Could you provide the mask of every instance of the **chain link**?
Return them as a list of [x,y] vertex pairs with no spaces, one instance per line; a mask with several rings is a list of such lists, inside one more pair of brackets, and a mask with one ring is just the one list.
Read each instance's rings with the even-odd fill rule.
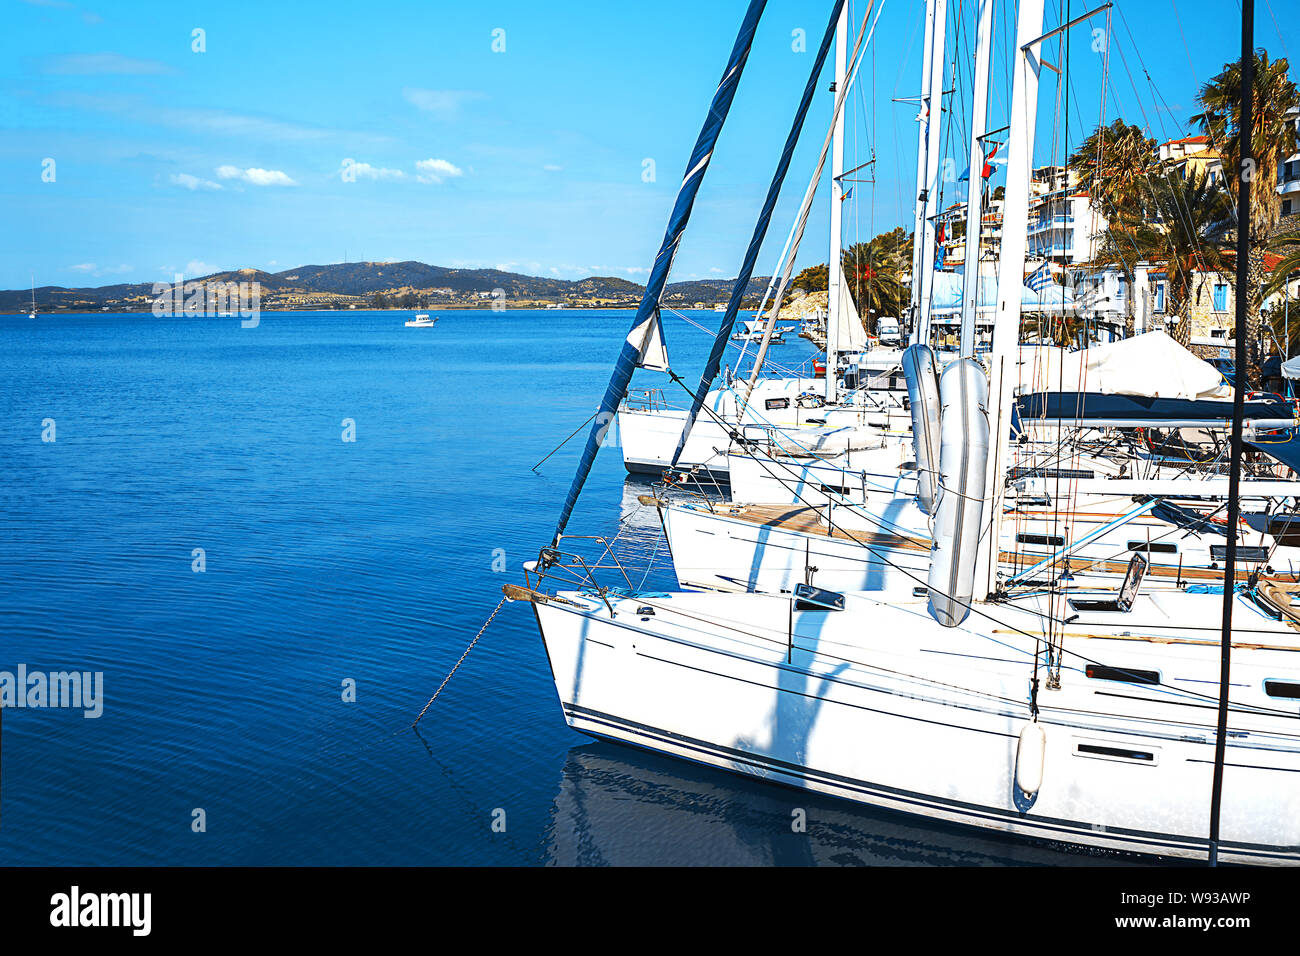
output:
[[446,686],[495,618],[508,599],[503,597],[497,606],[447,675],[411,725],[412,728],[416,727],[425,714]]

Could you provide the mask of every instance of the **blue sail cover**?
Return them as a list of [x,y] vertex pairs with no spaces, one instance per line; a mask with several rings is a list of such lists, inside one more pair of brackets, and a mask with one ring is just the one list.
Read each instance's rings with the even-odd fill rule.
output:
[[659,301],[681,238],[688,223],[696,196],[708,167],[715,145],[731,106],[766,0],[751,0],[726,67],[691,155],[667,228],[629,334],[622,347],[609,383],[594,420],[556,527],[553,546],[558,543],[620,403],[624,397],[633,372],[652,348],[662,354],[662,330],[660,326]]
[[725,314],[721,322],[672,459],[672,465],[676,466],[708,392],[720,369],[739,309],[750,280],[805,121],[826,58],[834,40],[837,26],[845,0],[835,0],[832,13],[789,133],[730,297]]

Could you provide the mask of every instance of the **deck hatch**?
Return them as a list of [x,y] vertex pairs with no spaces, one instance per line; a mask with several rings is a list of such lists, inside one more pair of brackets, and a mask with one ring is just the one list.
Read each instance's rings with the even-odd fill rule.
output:
[[845,606],[845,599],[842,593],[831,591],[801,583],[796,585],[795,592],[796,601],[795,609],[802,611],[811,610],[830,611],[843,611]]

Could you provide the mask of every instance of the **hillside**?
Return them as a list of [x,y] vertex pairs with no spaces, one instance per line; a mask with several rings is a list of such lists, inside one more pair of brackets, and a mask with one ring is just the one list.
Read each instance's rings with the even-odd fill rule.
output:
[[[533,308],[562,303],[571,307],[636,307],[645,287],[624,278],[602,276],[573,280],[531,276],[492,269],[454,269],[412,261],[384,263],[364,262],[301,266],[275,273],[245,268],[185,279],[207,288],[224,283],[258,283],[262,309],[397,308],[483,308],[499,297],[510,308]],[[156,297],[154,283],[118,284],[91,288],[37,287],[37,311],[149,311]],[[675,308],[709,307],[729,297],[732,280],[712,279],[669,283],[662,301]],[[31,289],[0,290],[0,312],[27,312],[31,302]],[[747,306],[756,306],[768,279],[752,278],[747,291]]]

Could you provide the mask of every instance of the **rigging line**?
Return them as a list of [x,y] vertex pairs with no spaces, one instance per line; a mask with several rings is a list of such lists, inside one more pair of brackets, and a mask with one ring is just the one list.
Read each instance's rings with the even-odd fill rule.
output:
[[1270,0],[1265,0],[1265,4],[1284,52],[1288,60],[1290,60],[1290,54],[1275,14],[1272,8]]
[[[1175,20],[1194,84],[1198,89],[1200,86],[1199,79],[1197,78],[1195,65],[1192,59],[1178,11],[1178,7],[1177,0],[1170,0]],[[1190,126],[1183,129],[1190,131]]]
[[[930,685],[957,691],[988,700],[1015,705],[1023,705],[1026,701],[974,688],[933,679],[929,677],[831,653],[819,648],[800,647],[799,650],[860,666],[868,670]],[[669,604],[657,603],[654,598],[644,598],[637,596],[638,601],[682,618],[745,636],[759,639],[783,648],[789,645],[790,638],[788,632],[753,624],[747,625],[752,631],[726,624],[725,619],[702,614],[694,614]],[[767,637],[754,631],[766,631],[779,637]],[[687,628],[692,631],[707,634],[710,633],[699,628]],[[801,668],[806,674],[815,675],[813,671]],[[1010,648],[1022,653],[1019,648]],[[886,602],[876,601],[880,605]]]
[[536,472],[540,466],[557,452],[594,419],[599,412],[592,413],[590,417],[580,425],[550,452],[535,464],[530,470]]
[[[1194,227],[1189,206],[1184,212],[1181,191],[1171,179],[1169,165],[1162,162],[1159,166],[1159,172],[1163,177],[1167,188],[1184,227],[1185,232],[1194,247],[1198,262],[1203,262],[1205,258],[1200,234]],[[1146,77],[1154,98],[1164,102],[1168,111],[1167,103],[1161,95],[1142,58],[1140,50],[1125,16],[1121,8],[1120,15],[1142,72]],[[1135,98],[1146,120],[1146,111],[1130,71],[1130,80],[1133,85]],[[1152,189],[1153,203],[1158,213],[1159,202],[1155,199],[1155,189],[1151,182],[1149,173],[1143,171],[1142,178]],[[1184,264],[1180,260],[1174,265],[1180,274],[1186,270]],[[1162,134],[1168,136],[1161,122]],[[1124,51],[1121,46],[1121,58]],[[1160,112],[1156,109],[1157,117]]]
[[[855,536],[851,530],[838,525],[839,532],[870,554],[908,578],[929,588],[929,583]],[[1017,625],[1000,619],[976,606],[975,601],[963,605],[974,614],[1022,636],[1035,640],[1036,646],[1042,636],[1027,631]],[[1213,700],[1217,698],[1188,689],[1166,684],[1161,680],[1158,684],[1149,686],[1163,689],[1163,693],[1174,697],[1183,696],[1205,700]],[[1061,655],[1069,654],[1088,664],[1107,666],[1076,651],[1061,646]],[[1024,652],[989,635],[971,632],[984,639],[1018,653]],[[725,421],[706,405],[704,409],[722,428],[727,429]],[[815,512],[817,508],[797,491],[793,491],[794,497]],[[754,455],[753,460],[770,475],[776,477],[760,456]],[[828,513],[827,519],[828,533],[832,533],[838,528]],[[689,392],[689,386],[674,373],[669,372],[673,379]],[[781,463],[773,460],[773,464],[798,477],[794,471]],[[1288,712],[1268,709],[1266,712],[1288,717],[1293,716]],[[939,591],[940,596],[956,602],[955,597]],[[844,501],[844,497],[832,491],[826,494]],[[1041,618],[1050,616],[1037,611],[1034,615]],[[1258,706],[1237,704],[1237,708]],[[1024,612],[1025,608],[1016,608]]]

